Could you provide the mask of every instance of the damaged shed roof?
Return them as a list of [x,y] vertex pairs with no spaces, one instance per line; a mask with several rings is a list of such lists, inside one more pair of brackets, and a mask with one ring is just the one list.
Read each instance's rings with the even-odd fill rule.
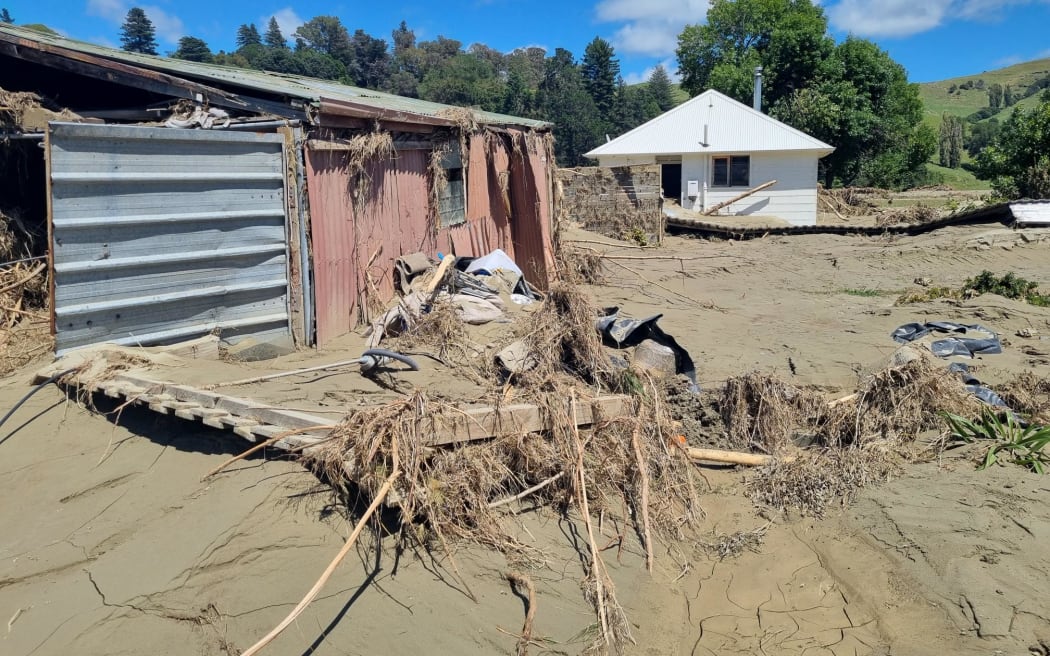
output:
[[[187,61],[127,52],[0,23],[0,54],[48,65],[62,63],[65,70],[77,70],[89,74],[91,69],[105,69],[107,79],[118,82],[136,77],[183,91],[183,98],[199,93],[217,105],[298,118],[309,118],[313,114],[304,111],[309,105],[316,113],[434,125],[454,125],[458,122],[446,115],[452,106],[307,77]],[[475,118],[482,124],[545,128],[552,125],[543,121],[475,110]],[[232,88],[244,94],[262,94],[281,98],[281,102],[253,102],[226,91]]]

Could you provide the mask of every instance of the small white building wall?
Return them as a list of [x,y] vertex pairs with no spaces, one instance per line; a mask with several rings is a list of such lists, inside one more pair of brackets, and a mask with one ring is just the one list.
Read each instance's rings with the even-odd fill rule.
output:
[[[711,154],[682,155],[682,207],[700,211],[728,200],[751,188],[776,179],[777,184],[737,202],[719,211],[719,215],[745,215],[768,216],[782,219],[794,225],[815,225],[817,209],[817,154],[809,152],[776,152],[772,153],[751,153],[750,187],[711,187],[709,179]],[[699,193],[696,198],[688,198],[688,183],[691,179],[698,181]]]

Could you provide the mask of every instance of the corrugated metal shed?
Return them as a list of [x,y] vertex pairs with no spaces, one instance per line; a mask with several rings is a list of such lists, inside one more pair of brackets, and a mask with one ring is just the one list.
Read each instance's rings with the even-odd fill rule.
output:
[[52,123],[49,134],[54,284],[54,310],[57,352],[104,341],[129,345],[145,345],[174,341],[219,330],[227,336],[289,334],[286,220],[283,137],[276,135],[118,126]]
[[639,155],[667,155],[705,153],[741,153],[771,151],[812,151],[824,156],[834,151],[833,147],[714,90],[709,90],[613,140],[587,153],[587,157]]
[[[7,25],[0,24],[0,41],[61,56],[63,50],[217,85],[237,87],[246,91],[262,92],[287,98],[291,104],[327,105],[329,110],[348,115],[382,115],[393,120],[411,121],[415,117],[435,119],[438,124],[455,124],[442,115],[450,106],[306,77],[186,61],[127,52]],[[476,111],[477,120],[485,124],[540,128],[551,127],[547,122],[489,112]]]

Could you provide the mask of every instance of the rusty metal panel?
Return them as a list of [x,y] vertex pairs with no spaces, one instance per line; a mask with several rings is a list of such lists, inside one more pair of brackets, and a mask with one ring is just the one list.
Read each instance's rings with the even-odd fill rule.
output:
[[345,163],[346,152],[310,150],[306,154],[307,181],[312,237],[316,343],[322,349],[335,338],[351,331],[357,319],[357,280],[355,254],[355,228],[349,176]]
[[280,136],[119,126],[51,123],[49,145],[56,348],[58,352],[102,342],[130,345],[146,345],[176,341],[220,330],[224,336],[289,337],[286,217],[283,142]]
[[510,184],[512,211],[512,226],[517,264],[521,267],[530,283],[546,289],[549,272],[553,271],[552,235],[550,219],[550,180],[547,153],[536,150],[535,143],[529,144],[525,133],[512,133],[513,138],[518,140],[520,148],[518,154],[511,153],[510,162]]

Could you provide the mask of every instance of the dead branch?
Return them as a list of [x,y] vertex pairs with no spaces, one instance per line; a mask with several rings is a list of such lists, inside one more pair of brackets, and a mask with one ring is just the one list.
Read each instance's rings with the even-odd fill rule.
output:
[[13,283],[7,285],[0,289],[0,294],[16,288],[26,283],[46,269],[46,264],[41,263],[23,278]]
[[201,480],[205,480],[215,475],[234,463],[243,459],[281,440],[291,436],[313,431],[324,430],[332,430],[338,427],[334,425],[317,425],[304,428],[291,430],[284,432],[257,444],[236,456],[232,457],[204,475]]
[[527,656],[528,647],[531,641],[532,631],[536,607],[535,604],[535,588],[531,578],[524,574],[517,572],[511,572],[506,575],[508,580],[511,584],[523,587],[527,594],[527,605],[526,616],[520,637],[517,646],[517,656]]
[[489,503],[487,508],[494,509],[521,499],[526,497],[542,489],[561,478],[565,472],[559,472],[553,476],[515,495]]
[[649,505],[649,493],[650,485],[647,461],[644,456],[639,439],[640,423],[636,423],[632,433],[632,444],[637,463],[641,486],[641,505],[642,531],[644,535],[647,571],[651,574],[653,569],[653,546],[650,528]]
[[299,616],[317,596],[341,562],[349,552],[371,517],[382,503],[401,473],[397,445],[396,434],[392,439],[391,451],[393,460],[392,471],[378,491],[371,504],[361,517],[342,548],[331,562],[311,589],[281,623],[256,643],[243,652],[241,656],[253,656],[258,653],[271,642]]

